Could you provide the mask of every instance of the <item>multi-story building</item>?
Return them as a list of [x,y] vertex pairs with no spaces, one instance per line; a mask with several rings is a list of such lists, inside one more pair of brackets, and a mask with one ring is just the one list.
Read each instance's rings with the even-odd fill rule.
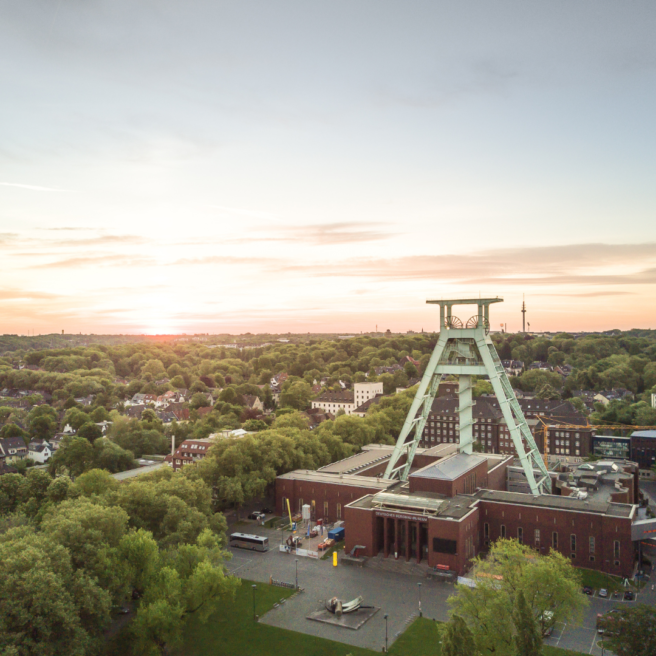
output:
[[341,409],[347,414],[352,414],[356,409],[366,402],[375,397],[383,394],[383,382],[368,382],[366,383],[355,383],[352,389],[332,392],[327,390],[311,402],[313,409],[318,408],[328,413],[335,414]]
[[[586,418],[582,415],[567,401],[552,401],[536,399],[519,399],[519,403],[540,451],[544,453],[545,432],[550,455],[555,455],[587,457],[592,452],[592,441],[595,431],[587,425]],[[480,444],[480,449],[489,453],[515,455],[516,452],[507,426],[497,400],[494,396],[481,396],[476,399],[472,410],[474,442]],[[454,395],[438,396],[434,401],[422,437],[421,446],[428,447],[443,443],[459,443],[459,423],[458,398]]]

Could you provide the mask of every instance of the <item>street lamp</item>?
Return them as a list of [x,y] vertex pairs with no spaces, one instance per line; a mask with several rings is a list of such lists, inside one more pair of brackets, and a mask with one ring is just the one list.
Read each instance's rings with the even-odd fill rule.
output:
[[388,614],[384,614],[385,626],[385,653],[387,653],[388,649]]
[[419,607],[418,605],[419,611],[419,615],[420,617],[424,616],[422,614],[421,595],[421,587],[422,583],[420,582],[418,582],[419,598]]
[[298,559],[295,559],[296,572],[295,577],[295,586],[297,590],[299,586],[298,585]]
[[257,587],[254,583],[252,586],[253,596],[253,619],[256,620],[257,616],[256,617],[255,602],[255,594]]

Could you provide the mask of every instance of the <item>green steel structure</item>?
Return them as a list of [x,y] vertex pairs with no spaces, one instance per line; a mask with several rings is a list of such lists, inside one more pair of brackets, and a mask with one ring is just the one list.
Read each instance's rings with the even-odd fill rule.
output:
[[[472,375],[487,376],[492,385],[532,493],[536,495],[551,493],[551,481],[546,467],[489,334],[489,306],[494,303],[503,302],[501,298],[486,299],[467,299],[426,301],[440,306],[440,329],[439,338],[425,371],[385,473],[385,478],[407,480],[418,444],[420,440],[442,376],[451,374],[459,377],[459,406],[460,452],[472,453],[473,442],[472,429]],[[477,312],[464,323],[452,313],[453,306],[477,305]]]

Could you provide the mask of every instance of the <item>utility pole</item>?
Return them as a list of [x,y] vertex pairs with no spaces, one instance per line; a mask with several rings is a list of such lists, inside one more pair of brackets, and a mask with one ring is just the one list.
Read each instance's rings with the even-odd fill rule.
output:
[[525,304],[524,297],[523,295],[522,309],[521,311],[523,316],[522,319],[522,332],[526,333],[526,308]]

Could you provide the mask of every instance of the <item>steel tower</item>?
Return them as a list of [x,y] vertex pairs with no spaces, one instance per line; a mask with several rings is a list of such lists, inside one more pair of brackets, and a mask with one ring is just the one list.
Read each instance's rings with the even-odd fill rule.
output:
[[[441,379],[445,375],[451,374],[459,376],[459,394],[460,452],[472,453],[473,442],[472,431],[472,375],[488,376],[492,385],[532,493],[537,495],[551,492],[550,477],[489,334],[489,306],[494,303],[503,302],[501,298],[488,299],[430,300],[426,303],[440,305],[440,329],[439,338],[425,371],[385,473],[385,478],[407,480],[418,444],[420,440]],[[465,324],[451,312],[455,305],[477,305],[477,313],[468,319]],[[533,473],[538,470],[538,481]]]

